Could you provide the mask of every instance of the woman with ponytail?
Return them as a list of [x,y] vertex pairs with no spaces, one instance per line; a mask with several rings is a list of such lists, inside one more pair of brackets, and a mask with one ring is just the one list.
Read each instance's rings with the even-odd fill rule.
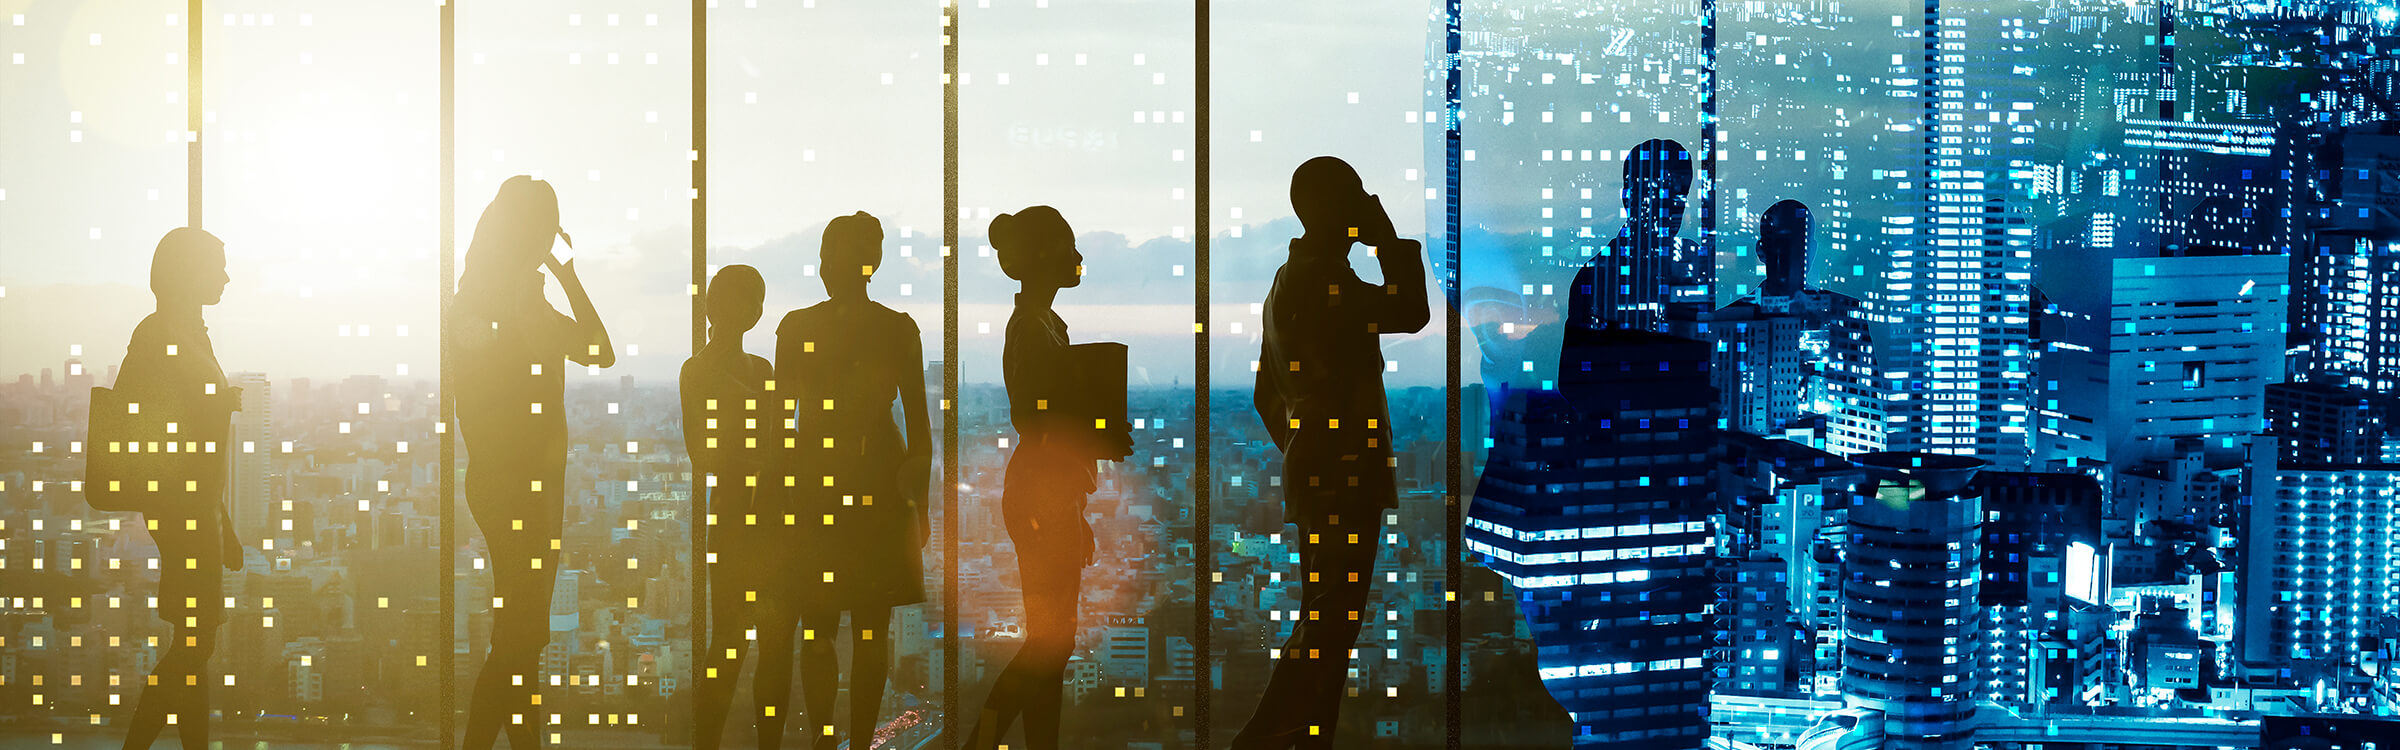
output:
[[[464,488],[468,507],[485,540],[494,581],[491,645],[473,690],[463,746],[469,750],[489,750],[505,728],[512,749],[539,748],[541,717],[558,709],[540,703],[536,672],[550,635],[551,600],[559,564],[568,439],[564,399],[563,364],[609,367],[614,363],[613,346],[576,273],[572,258],[562,262],[550,252],[554,238],[567,239],[560,227],[557,197],[550,184],[523,175],[507,179],[477,222],[448,318],[446,340],[457,397],[457,422],[469,456]],[[559,314],[544,297],[544,269],[560,282],[574,316]]]

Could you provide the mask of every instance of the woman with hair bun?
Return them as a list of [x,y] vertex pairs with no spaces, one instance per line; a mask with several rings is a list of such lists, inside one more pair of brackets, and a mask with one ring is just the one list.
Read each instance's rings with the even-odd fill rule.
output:
[[1124,424],[1097,437],[1089,421],[1050,404],[1070,400],[1074,374],[1065,365],[1069,340],[1065,323],[1051,308],[1059,289],[1079,286],[1084,265],[1071,228],[1053,207],[1035,206],[1013,214],[1002,214],[993,221],[988,234],[1003,272],[1022,284],[1005,330],[1003,374],[1017,439],[1006,469],[1001,511],[1017,554],[1026,613],[1025,642],[997,679],[968,737],[972,748],[992,748],[1021,716],[1025,726],[1025,749],[1046,750],[1057,748],[1063,674],[1073,650],[1082,570],[1094,561],[1097,546],[1083,510],[1096,485],[1095,459],[1120,459],[1130,454],[1131,438]]
[[[822,236],[819,275],[830,299],[787,314],[778,327],[774,391],[783,394],[797,434],[790,470],[796,490],[807,541],[793,541],[799,562],[787,595],[799,608],[802,626],[812,635],[801,642],[803,694],[816,748],[838,747],[832,709],[840,673],[833,641],[846,610],[853,630],[848,735],[854,748],[873,743],[888,671],[891,608],[925,601],[921,552],[929,535],[927,498],[932,459],[921,336],[913,319],[868,298],[869,281],[882,262],[883,231],[876,217],[860,212],[832,220]],[[788,626],[761,628],[761,650],[789,652],[792,635]],[[757,692],[763,702],[774,689],[788,696],[788,679]],[[890,416],[895,399],[901,404],[905,429]],[[762,669],[756,680],[774,684],[778,678]],[[770,731],[761,727],[762,748]]]

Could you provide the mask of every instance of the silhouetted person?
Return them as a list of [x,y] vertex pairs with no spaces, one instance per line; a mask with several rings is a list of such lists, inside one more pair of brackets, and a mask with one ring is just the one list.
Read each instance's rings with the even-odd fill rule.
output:
[[170,642],[141,692],[124,748],[149,748],[172,717],[183,748],[208,748],[211,676],[208,666],[223,613],[222,570],[240,570],[244,553],[232,529],[224,503],[229,481],[230,414],[239,406],[238,390],[230,386],[218,363],[201,314],[203,307],[218,303],[229,281],[223,242],[201,229],[181,228],[170,231],[155,248],[149,282],[157,302],[157,311],[143,319],[134,331],[114,388],[140,407],[144,423],[174,422],[176,434],[188,445],[214,443],[217,452],[182,452],[154,465],[168,475],[155,477],[163,495],[143,514],[158,549],[160,578],[156,613],[171,626]]
[[1761,296],[1787,298],[1797,294],[1806,287],[1810,258],[1810,243],[1813,220],[1806,205],[1796,200],[1784,200],[1776,203],[1760,216],[1758,250],[1766,268],[1760,291]]
[[1625,156],[1622,198],[1628,223],[1600,254],[1589,260],[1571,283],[1567,319],[1569,328],[1629,327],[1655,331],[1679,287],[1687,289],[1714,271],[1698,267],[1710,262],[1699,249],[1685,246],[1677,240],[1694,174],[1688,153],[1678,142],[1656,138],[1642,143]]
[[[554,238],[564,240],[556,194],[549,183],[519,175],[506,180],[477,223],[447,321],[457,389],[457,423],[468,451],[465,500],[487,544],[495,594],[489,651],[473,691],[463,746],[471,750],[491,748],[505,728],[511,748],[538,748],[540,719],[557,707],[538,704],[538,668],[550,634],[549,615],[559,561],[568,441],[563,376],[565,362],[601,367],[614,365],[613,346],[570,261],[562,263],[550,252]],[[559,281],[572,308],[572,317],[557,312],[544,297],[544,269]]]
[[1114,424],[1102,438],[1088,416],[1064,407],[1088,381],[1071,370],[1067,326],[1051,307],[1060,289],[1080,286],[1083,257],[1076,248],[1072,229],[1054,208],[1037,206],[995,218],[988,233],[1004,273],[1022,283],[1005,334],[1003,372],[1016,439],[1008,461],[1001,511],[1016,550],[1026,614],[1025,640],[997,680],[969,736],[972,748],[992,748],[1020,716],[1025,724],[1023,748],[1049,750],[1057,747],[1063,676],[1074,647],[1082,569],[1094,561],[1097,544],[1084,513],[1089,493],[1096,489],[1095,459],[1122,459],[1131,449],[1129,426]]
[[2256,223],[2248,216],[2249,210],[2238,202],[2223,196],[2211,196],[2201,201],[2191,212],[2182,228],[2181,242],[2170,246],[2161,255],[2165,257],[2194,257],[2239,255],[2248,254],[2257,244],[2249,231]]
[[[1290,195],[1304,235],[1293,240],[1264,305],[1265,327],[1256,385],[1256,409],[1284,458],[1285,521],[1299,527],[1303,615],[1286,641],[1253,717],[1232,742],[1235,748],[1331,747],[1348,664],[1347,656],[1361,628],[1384,512],[1398,506],[1380,336],[1420,331],[1430,318],[1421,244],[1398,237],[1378,197],[1365,192],[1357,172],[1340,159],[1319,156],[1302,164],[1294,173]],[[1353,273],[1348,255],[1356,243],[1374,247],[1383,285],[1367,284]]]
[[[875,218],[863,212],[830,221],[822,237],[819,273],[830,299],[786,315],[777,331],[776,382],[796,404],[798,515],[818,522],[802,546],[793,592],[808,635],[801,644],[804,694],[818,748],[838,743],[831,715],[840,673],[833,641],[846,610],[853,626],[848,737],[861,749],[874,740],[888,668],[890,608],[924,601],[922,550],[930,531],[926,499],[932,459],[920,333],[912,318],[868,299],[867,286],[882,257],[883,229]],[[904,412],[905,430],[891,418],[895,399]],[[777,649],[762,630],[762,650]],[[790,632],[775,633],[788,652]]]
[[[784,447],[786,413],[775,409],[781,395],[767,390],[774,373],[769,360],[745,352],[742,338],[761,319],[764,288],[762,276],[748,265],[730,265],[718,271],[706,288],[705,308],[710,326],[708,343],[683,365],[680,376],[683,436],[696,473],[697,518],[715,520],[708,533],[709,551],[717,556],[709,566],[711,620],[708,652],[700,655],[699,704],[695,748],[713,750],[718,746],[748,643],[744,631],[754,626],[764,633],[781,633],[781,649],[764,651],[752,689],[762,731],[770,727],[762,708],[788,700],[792,654],[790,639],[799,615],[780,579],[788,569],[791,534],[786,519],[798,522],[784,500],[788,495],[776,458]],[[771,736],[760,736],[760,747],[776,747],[781,738],[784,711],[776,711]]]

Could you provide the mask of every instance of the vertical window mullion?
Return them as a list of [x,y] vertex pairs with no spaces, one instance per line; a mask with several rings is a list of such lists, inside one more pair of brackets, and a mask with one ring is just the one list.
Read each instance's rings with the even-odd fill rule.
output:
[[439,82],[440,135],[438,293],[440,350],[437,387],[440,478],[438,516],[440,549],[435,562],[441,566],[439,600],[443,638],[439,646],[439,747],[448,750],[456,747],[456,710],[455,691],[457,626],[456,613],[456,574],[452,550],[457,548],[455,511],[457,504],[455,435],[449,428],[456,414],[452,390],[450,340],[447,319],[454,293],[456,248],[455,181],[455,0],[440,3]]
[[[959,601],[958,522],[960,476],[958,407],[960,399],[959,333],[959,271],[960,217],[958,141],[959,91],[959,3],[955,0],[941,0],[943,24],[943,227],[942,250],[943,272],[943,395],[941,400],[943,475],[942,553],[944,577],[942,606],[943,660],[943,703],[954,713],[962,706],[958,683],[959,643],[957,606]],[[963,748],[964,733],[944,732],[953,737],[944,743]]]
[[1462,395],[1461,218],[1461,78],[1462,0],[1445,0],[1444,111],[1445,123],[1444,250],[1447,267],[1445,333],[1447,391],[1445,420],[1446,456],[1444,579],[1449,595],[1445,597],[1444,711],[1446,749],[1459,750],[1463,747],[1461,631],[1463,621],[1459,591],[1464,576],[1462,531],[1466,498],[1460,493],[1465,486],[1466,447],[1462,439]]
[[1194,384],[1195,392],[1194,427],[1195,463],[1192,482],[1194,497],[1194,649],[1195,659],[1194,696],[1195,746],[1211,748],[1211,700],[1215,687],[1210,666],[1213,628],[1213,582],[1216,566],[1211,530],[1213,523],[1212,505],[1211,358],[1209,339],[1211,288],[1211,140],[1210,136],[1211,56],[1209,0],[1195,0],[1195,223]]
[[[691,7],[692,26],[691,137],[691,287],[691,346],[696,357],[707,343],[706,301],[707,285],[707,7],[710,0],[693,0]],[[707,480],[700,471],[693,471],[690,494],[695,510],[702,511],[689,518],[690,542],[691,614],[690,631],[693,644],[690,681],[695,716],[703,715],[698,687],[706,669],[703,665],[710,646],[708,587],[713,570],[707,563],[707,526],[714,513],[713,508],[702,508],[697,501],[709,497],[702,486]]]

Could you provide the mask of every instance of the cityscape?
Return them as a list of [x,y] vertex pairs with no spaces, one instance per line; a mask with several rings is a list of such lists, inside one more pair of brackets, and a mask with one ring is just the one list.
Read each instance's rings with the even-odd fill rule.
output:
[[[1408,127],[1416,153],[1352,155],[1385,200],[1433,256],[1435,326],[1383,340],[1396,488],[1344,689],[1338,747],[1785,750],[2119,748],[2376,748],[2400,739],[2400,278],[2400,15],[2375,2],[2074,0],[1672,0],[1657,3],[1463,0],[1455,44],[1440,4],[1383,3],[1425,23],[1380,44],[1421,56],[1420,101],[1282,130]],[[1102,465],[1087,510],[1100,561],[1084,570],[1060,736],[1068,747],[1170,749],[1221,745],[1241,727],[1302,613],[1299,542],[1285,521],[1280,454],[1252,401],[1266,284],[1299,226],[1279,206],[1217,215],[1213,255],[1197,255],[1187,227],[1091,230],[1079,243],[1144,259],[1138,290],[1061,296],[1061,316],[1132,345],[1131,456]],[[437,366],[340,376],[259,371],[227,356],[227,379],[242,390],[227,453],[240,570],[225,571],[212,717],[223,747],[441,747],[493,636],[492,549],[442,489],[473,457],[448,457]],[[118,381],[114,338],[51,350],[40,251],[12,241],[0,249],[0,344],[24,370],[0,375],[0,747],[114,747],[170,632],[156,614],[160,555],[136,514],[95,511],[84,492],[92,389]],[[673,362],[688,296],[644,298],[652,351],[632,374],[570,367],[563,551],[542,659],[545,746],[691,747],[701,620],[695,574],[717,565],[692,540],[731,520],[696,511]],[[955,434],[954,514],[935,498],[924,604],[894,608],[883,724],[866,747],[952,748],[1029,626],[1000,493],[1016,436],[987,309],[957,321],[959,361],[924,363],[936,435]],[[938,269],[903,249],[892,280],[939,358]],[[767,283],[811,289],[817,224],[776,245]],[[966,223],[963,283],[970,304],[998,299],[987,238]],[[1206,361],[1195,359],[1189,262],[1211,283]],[[1256,112],[1225,112],[1218,141],[1260,140]],[[1,174],[0,207],[39,187],[38,179]],[[1439,378],[1450,345],[1464,355],[1456,393]],[[680,279],[681,255],[641,266]]]

